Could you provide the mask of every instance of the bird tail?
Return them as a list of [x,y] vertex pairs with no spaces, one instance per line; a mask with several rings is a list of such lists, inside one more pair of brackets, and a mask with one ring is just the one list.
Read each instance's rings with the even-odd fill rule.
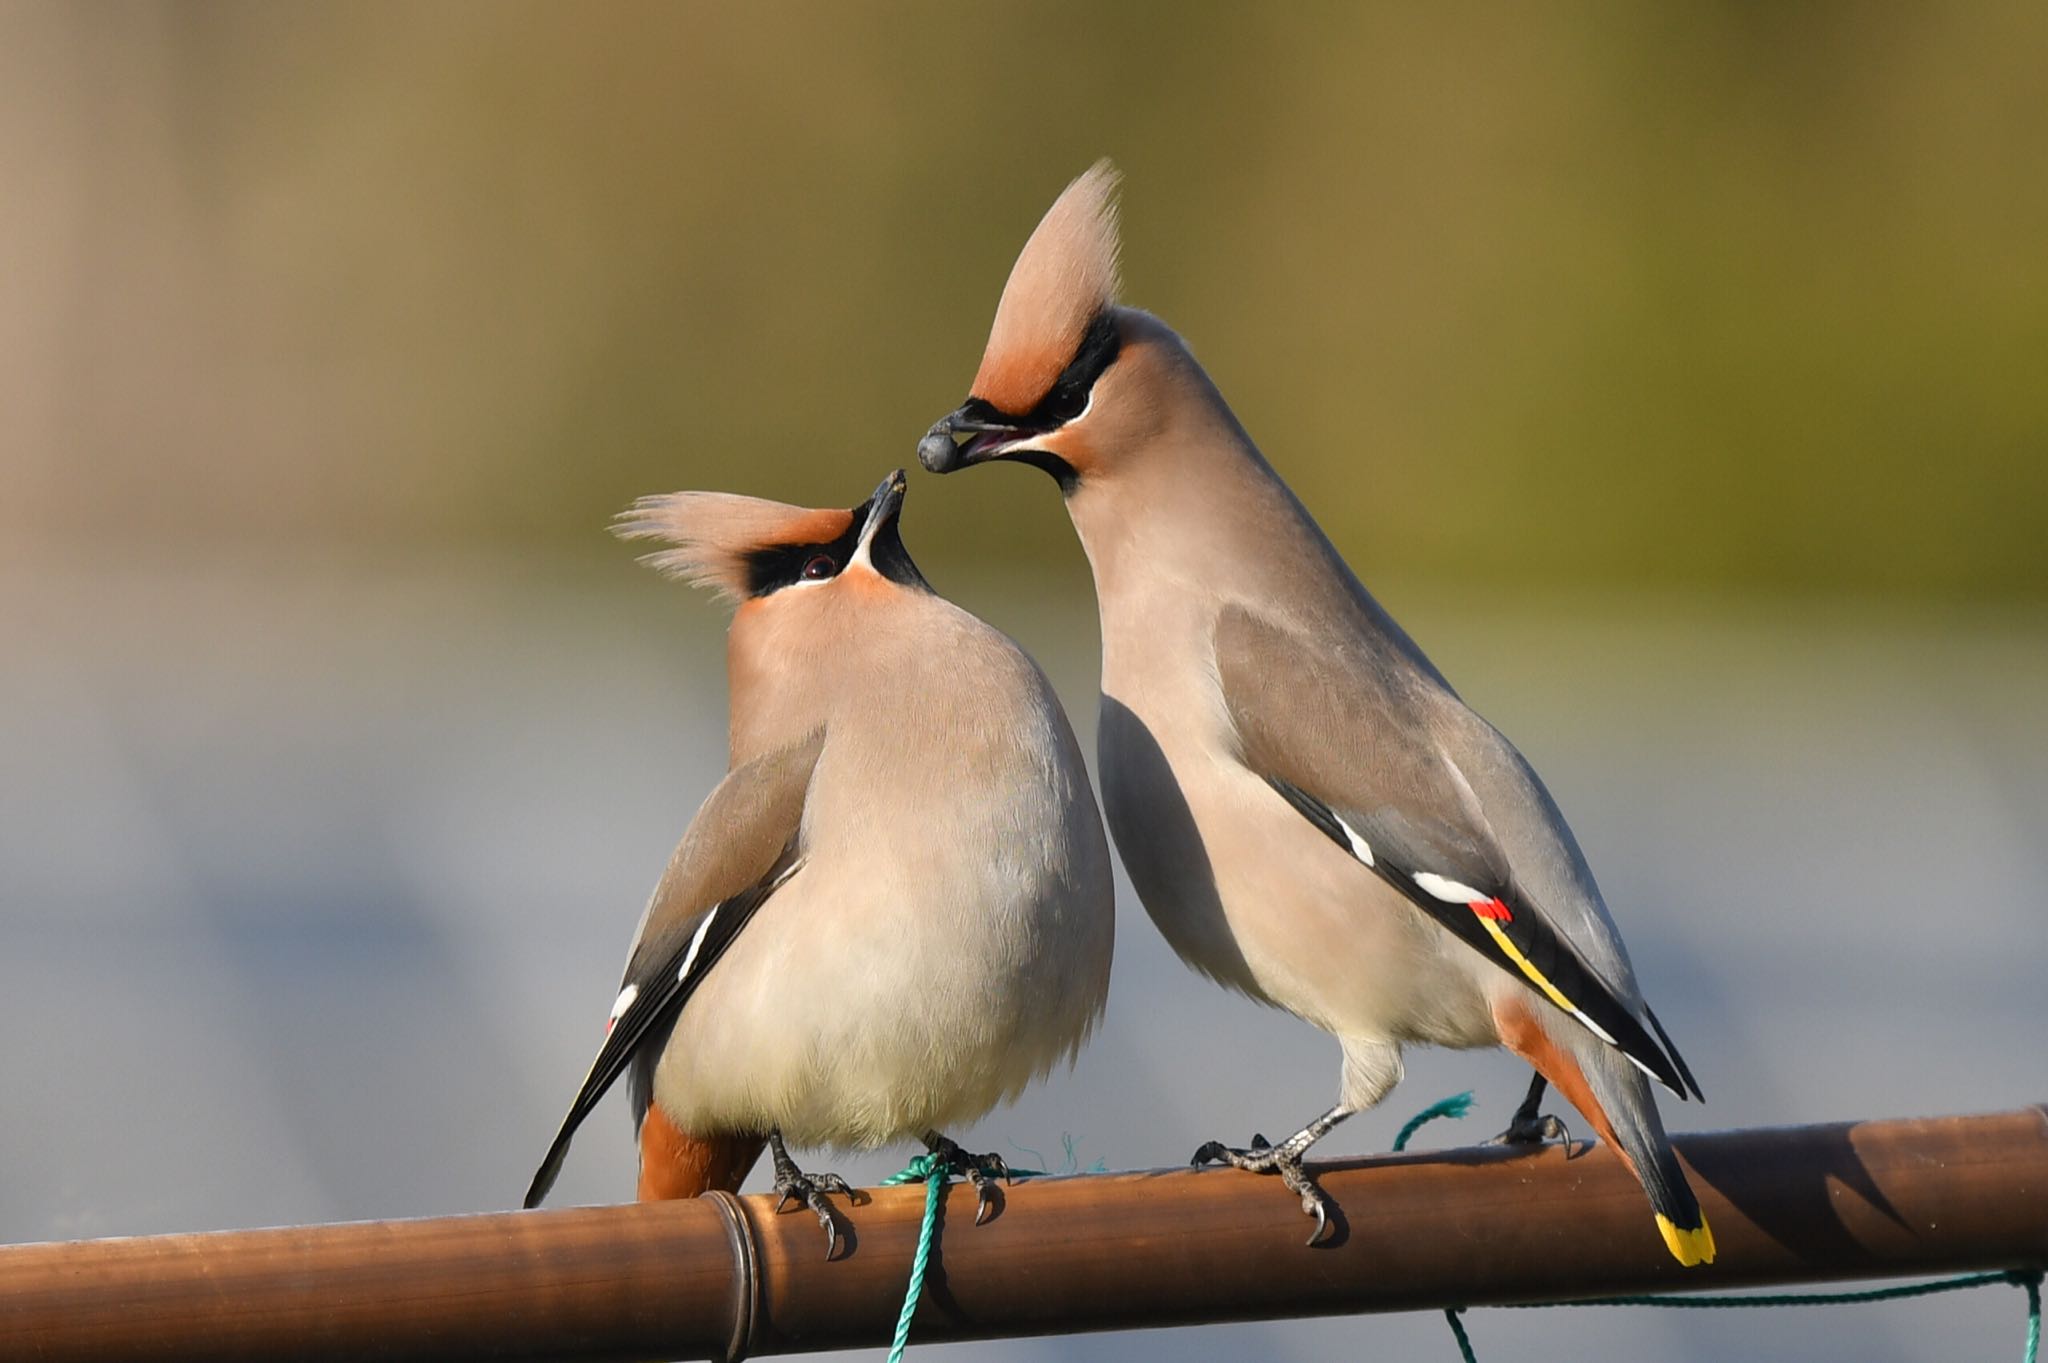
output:
[[1573,1103],[1606,1142],[1617,1152],[1645,1190],[1663,1241],[1674,1258],[1687,1267],[1713,1262],[1716,1252],[1711,1230],[1665,1132],[1647,1079],[1622,1053],[1580,1030],[1566,1038],[1553,1037],[1534,1011],[1513,1000],[1496,1006],[1495,1015],[1504,1044],[1538,1070]]
[[1603,1045],[1598,1053],[1581,1057],[1588,1085],[1605,1121],[1602,1135],[1614,1145],[1645,1190],[1660,1233],[1672,1256],[1687,1268],[1714,1261],[1715,1243],[1703,1212],[1665,1132],[1647,1079],[1621,1056]]
[[765,1137],[749,1133],[696,1136],[679,1129],[656,1104],[650,1104],[639,1129],[640,1165],[637,1198],[642,1201],[692,1198],[712,1189],[736,1192],[765,1146]]

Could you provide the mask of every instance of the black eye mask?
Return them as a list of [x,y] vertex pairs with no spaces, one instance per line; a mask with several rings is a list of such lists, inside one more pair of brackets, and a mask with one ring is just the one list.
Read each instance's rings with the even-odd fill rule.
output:
[[1053,430],[1080,415],[1086,408],[1095,383],[1117,357],[1122,344],[1114,318],[1108,308],[1096,313],[1075,355],[1043,397],[1023,416],[1003,412],[985,400],[971,397],[961,408],[962,415],[994,425],[1010,425],[1022,432],[1043,432]]
[[[821,581],[837,576],[851,560],[858,548],[861,531],[867,520],[870,502],[851,509],[852,521],[847,531],[832,541],[773,545],[751,551],[746,557],[748,597],[760,598],[803,581]],[[881,576],[900,585],[929,590],[929,586],[909,556],[900,538],[897,516],[893,515],[877,530],[870,545],[870,561]]]

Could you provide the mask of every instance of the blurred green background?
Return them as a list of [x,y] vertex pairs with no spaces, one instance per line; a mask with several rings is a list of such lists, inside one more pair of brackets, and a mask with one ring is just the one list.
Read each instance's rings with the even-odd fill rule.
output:
[[[2048,5],[370,4],[0,3],[0,1096],[0,1242],[495,1209],[515,1203],[597,1043],[633,923],[676,838],[726,760],[721,609],[637,566],[604,527],[637,494],[700,486],[849,506],[963,396],[1013,255],[1063,183],[1105,153],[1125,169],[1126,297],[1176,324],[1345,555],[1470,700],[1522,746],[1574,823],[1652,1000],[1712,1099],[1664,1109],[1673,1130],[1995,1109],[2040,1100],[2048,795]],[[1295,1127],[1330,1101],[1335,1043],[1181,968],[1122,885],[1110,1012],[1078,1064],[956,1138],[1037,1165],[1070,1134],[1083,1167],[1179,1164],[1199,1141]],[[928,578],[1038,656],[1091,749],[1098,639],[1086,565],[1044,476],[1009,466],[942,481],[914,471],[905,534]],[[1499,1312],[1472,1318],[1482,1357],[1906,1362],[2015,1348],[2017,1305],[1988,1293],[1838,1313]],[[932,1360],[1449,1357],[1439,1317],[1291,1322],[934,1349]],[[1332,1157],[1384,1148],[1404,1116],[1469,1087],[1482,1109],[1421,1139],[1454,1144],[1498,1130],[1526,1084],[1511,1057],[1413,1049],[1398,1093],[1320,1147]],[[576,1143],[556,1203],[627,1197],[634,1159],[623,1099],[609,1099]],[[809,1160],[872,1181],[907,1154]]]
[[[0,532],[48,540],[593,546],[608,515],[641,491],[715,485],[811,503],[850,503],[965,391],[1008,263],[1057,188],[1103,153],[1126,170],[1126,294],[1187,334],[1261,445],[1364,568],[1506,586],[1610,584],[2038,599],[2048,587],[2048,164],[2048,8],[2038,4],[1371,6],[248,4],[7,6],[0,69],[7,307],[0,314]],[[1068,552],[1047,498],[1013,515],[1015,481],[955,483],[913,513],[913,546],[1027,562]]]

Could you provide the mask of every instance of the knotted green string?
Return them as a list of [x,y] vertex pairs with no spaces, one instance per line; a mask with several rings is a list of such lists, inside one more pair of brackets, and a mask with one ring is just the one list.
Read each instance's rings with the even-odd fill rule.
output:
[[[915,1156],[904,1169],[882,1180],[882,1186],[894,1186],[920,1181],[926,1184],[925,1207],[904,1302],[898,1318],[887,1359],[889,1363],[901,1363],[907,1344],[912,1320],[921,1296],[935,1235],[938,1211],[945,1182],[956,1171],[949,1159],[933,1152]],[[1042,1175],[1044,1171],[1010,1169],[1009,1178],[1027,1178]]]
[[[1688,1309],[1744,1308],[1854,1304],[1911,1298],[2004,1283],[2021,1287],[2027,1295],[2029,1318],[2023,1363],[2038,1363],[2041,1328],[2041,1288],[2044,1274],[2039,1270],[2013,1270],[1967,1275],[1929,1282],[1874,1289],[1828,1293],[1772,1294],[1737,1297],[1638,1295],[1588,1299],[1571,1302],[1506,1303],[1511,1309],[1535,1309],[1562,1306],[1649,1306]],[[1400,1152],[1417,1130],[1440,1117],[1462,1118],[1474,1106],[1472,1093],[1467,1092],[1437,1102],[1403,1125],[1391,1148]],[[1464,1307],[1447,1308],[1445,1316],[1464,1363],[1477,1363],[1475,1350],[1460,1318]]]
[[934,1152],[915,1156],[903,1170],[883,1180],[885,1187],[921,1180],[927,1184],[924,1212],[905,1299],[898,1318],[888,1356],[888,1363],[900,1363],[906,1348],[912,1319],[919,1301],[928,1264],[943,1186],[952,1171],[950,1162]]

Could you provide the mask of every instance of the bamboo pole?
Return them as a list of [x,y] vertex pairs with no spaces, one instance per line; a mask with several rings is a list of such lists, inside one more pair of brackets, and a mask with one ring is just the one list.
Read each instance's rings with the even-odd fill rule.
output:
[[[951,1190],[913,1339],[935,1341],[1849,1279],[2048,1266],[2048,1105],[2004,1113],[1700,1134],[1677,1139],[1720,1244],[1715,1266],[1684,1271],[1665,1255],[1636,1184],[1605,1149],[1460,1150],[1322,1164],[1317,1173],[1342,1210],[1332,1244],[1304,1248],[1305,1217],[1275,1181],[1233,1170],[1165,1171],[1038,1180],[1009,1189],[1001,1214],[975,1228],[971,1190]],[[819,1225],[807,1212],[774,1215],[770,1198],[717,1195],[687,1202],[0,1247],[0,1358],[148,1360],[739,1357],[883,1343],[899,1308],[924,1200],[916,1186],[875,1190],[845,1214],[839,1260],[825,1263]]]

